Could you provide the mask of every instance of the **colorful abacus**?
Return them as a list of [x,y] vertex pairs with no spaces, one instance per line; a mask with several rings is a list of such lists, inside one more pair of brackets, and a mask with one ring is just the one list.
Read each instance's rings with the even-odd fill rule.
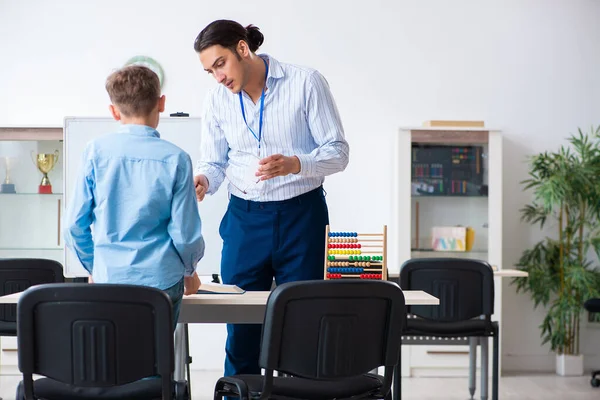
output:
[[330,232],[329,224],[326,228],[326,251],[324,273],[326,280],[333,279],[366,279],[387,280],[387,226],[383,226],[383,233],[371,233],[363,234],[355,232]]

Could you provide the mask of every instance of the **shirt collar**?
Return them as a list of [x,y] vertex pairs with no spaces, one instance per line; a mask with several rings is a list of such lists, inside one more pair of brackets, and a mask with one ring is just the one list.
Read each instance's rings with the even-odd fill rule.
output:
[[141,136],[155,137],[160,138],[160,135],[158,131],[150,126],[134,124],[121,124],[121,125],[118,131],[120,133],[126,133]]
[[272,79],[277,79],[285,77],[283,69],[281,65],[276,59],[271,56],[267,54],[260,54],[259,56],[268,60],[269,62],[269,68],[267,76],[267,80]]

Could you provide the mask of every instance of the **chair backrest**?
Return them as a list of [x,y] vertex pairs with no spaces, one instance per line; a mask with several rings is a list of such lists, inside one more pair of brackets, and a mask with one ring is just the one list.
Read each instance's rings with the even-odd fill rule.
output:
[[[0,259],[0,296],[2,296],[23,291],[31,286],[48,283],[60,283],[64,282],[63,270],[62,266],[59,262],[47,259],[15,258]],[[0,305],[0,321],[7,322],[16,322],[16,305]]]
[[18,359],[19,369],[23,374],[25,391],[32,391],[31,374],[39,374],[61,382],[81,387],[105,387],[116,386],[136,381],[146,377],[160,375],[163,379],[163,390],[167,384],[170,393],[172,374],[174,367],[174,348],[172,328],[172,303],[167,294],[157,289],[133,285],[91,284],[64,283],[40,285],[27,289],[20,298],[18,304]]
[[401,266],[399,283],[402,290],[423,290],[439,299],[439,306],[434,307],[422,306],[408,306],[408,313],[426,319],[447,322],[454,322],[463,321],[482,316],[490,318],[494,311],[494,280],[493,269],[487,262],[478,260],[450,258],[425,258],[408,260]]
[[383,281],[354,280],[303,281],[287,283],[276,287],[269,297],[263,327],[262,344],[259,363],[262,368],[279,371],[296,376],[313,379],[343,379],[360,375],[380,366],[394,367],[398,361],[400,337],[406,318],[404,295],[398,285]]

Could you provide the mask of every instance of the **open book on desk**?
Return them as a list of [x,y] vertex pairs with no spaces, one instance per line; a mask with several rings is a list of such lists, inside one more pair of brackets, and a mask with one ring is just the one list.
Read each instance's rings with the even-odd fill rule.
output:
[[201,283],[200,287],[197,294],[241,294],[245,293],[245,290],[240,288],[235,285],[229,285],[217,283],[211,283]]

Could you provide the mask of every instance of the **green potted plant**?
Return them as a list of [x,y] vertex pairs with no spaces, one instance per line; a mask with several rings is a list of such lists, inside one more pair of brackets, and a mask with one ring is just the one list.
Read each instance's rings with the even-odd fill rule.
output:
[[541,327],[542,344],[549,343],[552,351],[556,352],[556,372],[560,375],[581,375],[583,371],[583,357],[580,353],[580,323],[583,312],[583,304],[587,299],[600,296],[600,272],[596,270],[600,252],[600,127],[587,134],[580,132],[569,138],[570,146],[563,146],[556,152],[546,152],[533,156],[530,161],[529,179],[522,182],[527,190],[533,190],[533,201],[521,210],[522,220],[549,230],[551,234],[530,248],[524,251],[517,266],[528,273],[528,277],[514,279],[518,291],[529,293],[536,307],[543,305],[547,311]]

